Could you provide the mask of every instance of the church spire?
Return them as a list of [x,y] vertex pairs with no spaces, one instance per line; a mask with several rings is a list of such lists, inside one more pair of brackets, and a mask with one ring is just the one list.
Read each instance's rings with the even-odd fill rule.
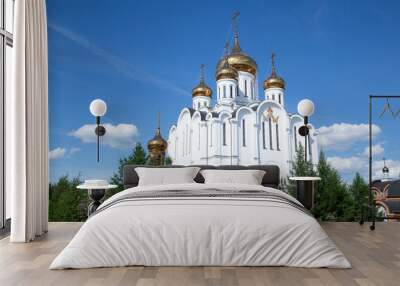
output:
[[239,43],[238,34],[238,18],[240,14],[240,12],[235,12],[232,17],[232,26],[234,34],[234,41],[232,49],[232,53],[239,53],[241,52],[241,48]]
[[161,136],[160,125],[160,112],[158,112],[157,117],[157,126],[156,135],[157,135]]
[[276,70],[275,63],[276,57],[275,53],[272,53],[271,58],[272,67],[271,78],[272,76],[276,77]]
[[205,83],[204,74],[204,66],[205,68],[204,64],[201,64],[200,67],[200,84],[204,84]]
[[224,66],[222,67],[227,68],[229,67],[228,57],[229,55],[229,42],[226,42],[224,46]]

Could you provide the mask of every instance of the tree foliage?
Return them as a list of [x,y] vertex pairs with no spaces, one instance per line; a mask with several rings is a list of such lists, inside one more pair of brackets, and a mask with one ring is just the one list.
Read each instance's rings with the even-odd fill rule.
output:
[[57,183],[49,183],[49,221],[81,221],[86,218],[87,204],[87,192],[78,190],[76,188],[81,182],[80,177],[76,177],[71,179],[66,175],[60,178]]
[[368,185],[359,173],[357,172],[353,180],[351,186],[350,184],[349,189],[354,201],[354,214],[355,218],[360,218],[361,216],[361,207],[366,204],[368,203],[368,199],[369,191]]
[[[312,166],[311,162],[305,162],[304,157],[304,148],[300,145],[296,153],[295,161],[292,166],[290,176],[318,176],[322,179],[316,183],[315,198],[314,207],[312,211],[315,217],[321,220],[352,221],[359,219],[361,211],[361,205],[367,202],[368,191],[368,186],[359,173],[356,173],[352,183],[348,185],[341,179],[339,172],[329,164],[323,151],[320,152],[319,159],[317,166]],[[291,182],[288,187],[288,190],[291,195],[295,195],[296,191],[296,185]]]
[[[309,161],[305,161],[304,151],[304,147],[300,144],[296,151],[296,155],[295,160],[292,164],[292,167],[290,171],[290,177],[301,176],[314,176],[317,174],[316,173],[311,162]],[[295,182],[291,180],[288,180],[289,183],[287,187],[289,193],[293,196],[295,196],[297,187]]]
[[317,167],[318,176],[322,179],[317,184],[315,196],[315,205],[313,212],[316,217],[325,220],[354,220],[354,201],[346,185],[342,180],[337,170],[335,169],[327,162],[326,157],[323,151],[320,152],[319,161]]

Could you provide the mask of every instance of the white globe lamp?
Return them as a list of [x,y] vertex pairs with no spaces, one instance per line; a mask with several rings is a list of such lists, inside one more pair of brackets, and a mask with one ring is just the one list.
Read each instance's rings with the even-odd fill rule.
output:
[[99,117],[104,116],[107,110],[107,106],[105,102],[103,100],[99,99],[94,99],[90,104],[90,111],[93,116]]
[[307,117],[311,116],[314,112],[314,104],[311,100],[307,99],[302,99],[298,104],[298,112],[301,116],[306,117]]

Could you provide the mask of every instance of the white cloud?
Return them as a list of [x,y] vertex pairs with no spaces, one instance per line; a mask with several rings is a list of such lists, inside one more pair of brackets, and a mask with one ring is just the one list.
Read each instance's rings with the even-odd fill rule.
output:
[[58,147],[54,149],[49,151],[49,159],[52,160],[59,159],[67,157],[69,158],[70,157],[81,150],[80,148],[72,148],[70,149]]
[[[372,154],[375,155],[379,155],[384,153],[384,149],[381,144],[377,144],[372,146]],[[369,156],[369,147],[367,147],[369,146],[365,147],[363,152],[362,155],[367,156]]]
[[76,153],[81,151],[81,149],[79,148],[71,148],[69,151],[69,156],[71,156]]
[[365,158],[363,158],[355,156],[347,157],[342,157],[335,156],[331,157],[328,157],[327,160],[332,166],[340,172],[347,173],[351,172],[353,173],[365,171],[364,169],[367,167]]
[[[100,138],[100,144],[109,146],[113,148],[123,149],[133,147],[136,139],[139,134],[137,127],[133,124],[129,124],[123,123],[115,125],[108,123],[102,125],[106,128],[106,134]],[[75,130],[72,131],[68,134],[79,139],[85,143],[93,143],[97,142],[97,138],[95,132],[96,124],[86,124]]]
[[59,159],[63,158],[66,154],[67,153],[67,149],[59,147],[58,147],[54,149],[49,151],[49,158],[50,160]]
[[[351,145],[359,141],[367,140],[369,133],[369,124],[357,124],[341,123],[337,123],[329,126],[323,126],[318,129],[318,138],[319,146],[326,150],[329,149],[335,149],[344,150],[349,149]],[[375,136],[381,132],[380,126],[373,124],[372,127],[372,135]]]

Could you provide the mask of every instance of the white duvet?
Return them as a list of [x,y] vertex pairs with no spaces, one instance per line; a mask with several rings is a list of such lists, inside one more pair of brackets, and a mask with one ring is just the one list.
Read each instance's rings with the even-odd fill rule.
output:
[[201,190],[212,188],[231,190],[265,190],[283,195],[293,201],[292,197],[278,190],[255,185],[205,184],[174,185],[138,187],[128,189],[111,197],[100,206],[103,210],[89,218],[72,240],[51,264],[50,269],[106,267],[135,265],[156,266],[281,266],[349,268],[350,264],[314,218],[290,205],[260,199],[232,198],[156,198],[144,200],[123,201],[112,205],[115,200],[131,192],[174,190]]

